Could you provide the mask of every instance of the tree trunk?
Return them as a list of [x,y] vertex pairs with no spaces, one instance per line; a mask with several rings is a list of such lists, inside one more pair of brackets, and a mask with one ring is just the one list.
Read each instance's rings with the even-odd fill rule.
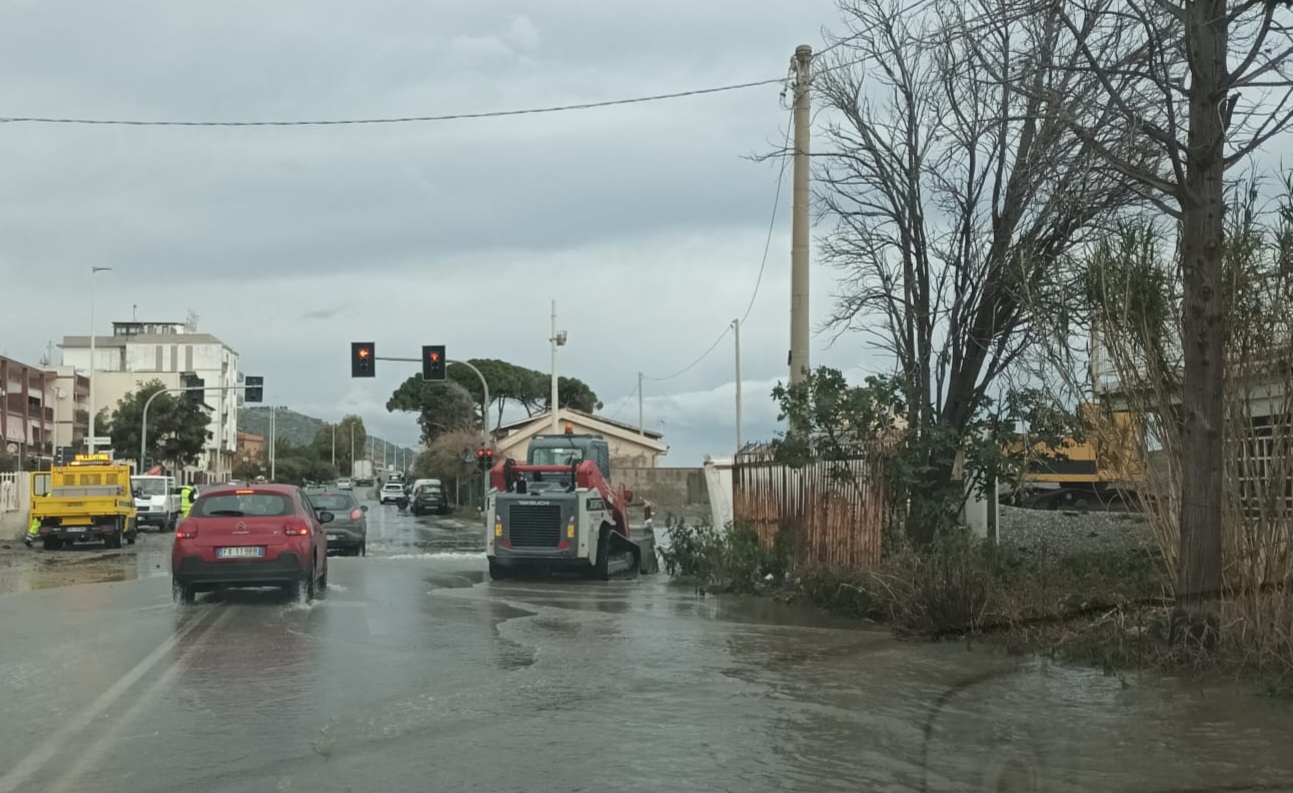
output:
[[1174,637],[1212,641],[1219,621],[1219,599],[1222,583],[1222,537],[1224,382],[1223,246],[1225,98],[1227,40],[1226,1],[1208,0],[1184,5],[1193,76],[1189,92],[1189,124],[1186,184],[1181,196],[1183,300],[1182,337],[1184,362],[1182,491]]

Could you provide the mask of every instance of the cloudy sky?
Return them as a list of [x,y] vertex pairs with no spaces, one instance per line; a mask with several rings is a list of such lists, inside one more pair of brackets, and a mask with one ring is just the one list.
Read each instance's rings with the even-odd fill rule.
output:
[[[454,358],[493,357],[547,370],[550,300],[558,300],[559,326],[570,334],[559,368],[588,382],[618,418],[637,422],[636,373],[662,379],[698,357],[752,300],[775,190],[777,165],[747,159],[778,144],[788,117],[777,84],[738,92],[577,112],[435,123],[318,127],[221,128],[0,124],[0,352],[33,362],[65,334],[85,334],[89,321],[89,267],[106,264],[95,304],[100,334],[116,319],[182,320],[188,310],[241,354],[243,371],[266,376],[268,400],[326,419],[358,411],[377,433],[402,442],[417,440],[414,416],[384,411],[387,395],[413,369],[383,362],[374,381],[348,378],[348,341],[374,340],[381,355],[417,356],[421,344],[444,343]],[[606,100],[783,77],[796,44],[822,45],[822,29],[839,27],[833,0],[611,3],[580,0],[461,2],[295,0],[174,3],[162,0],[5,0],[0,15],[0,115],[185,120],[326,119],[467,113]],[[672,449],[666,464],[689,465],[733,447],[733,353],[730,336],[709,357],[680,377],[646,381],[645,424],[664,430]],[[789,297],[789,181],[787,177],[767,268],[742,336],[746,439],[773,436],[776,412],[767,392],[785,372]],[[812,364],[875,368],[862,338],[816,336]],[[833,274],[813,266],[814,326],[829,312]]]

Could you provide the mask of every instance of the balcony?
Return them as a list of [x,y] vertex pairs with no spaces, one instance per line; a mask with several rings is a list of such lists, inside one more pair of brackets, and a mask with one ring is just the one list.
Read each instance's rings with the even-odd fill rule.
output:
[[3,400],[3,407],[11,416],[20,417],[24,414],[37,421],[43,416],[46,422],[54,422],[54,408],[43,407],[38,403],[34,403],[28,399],[24,399],[22,393],[6,395]]

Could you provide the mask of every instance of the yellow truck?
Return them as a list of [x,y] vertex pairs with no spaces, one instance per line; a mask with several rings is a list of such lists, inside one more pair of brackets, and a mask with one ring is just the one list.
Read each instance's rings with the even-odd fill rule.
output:
[[69,465],[52,467],[49,473],[32,474],[32,520],[39,522],[39,535],[46,550],[56,550],[80,541],[101,541],[109,548],[121,548],[123,540],[133,545],[137,535],[137,513],[131,488],[130,465],[114,462],[110,454],[79,454]]

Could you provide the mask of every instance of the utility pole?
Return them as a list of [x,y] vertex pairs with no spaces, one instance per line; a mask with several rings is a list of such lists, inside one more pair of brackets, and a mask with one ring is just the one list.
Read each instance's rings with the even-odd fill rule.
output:
[[560,431],[558,414],[559,406],[559,395],[557,365],[557,348],[564,345],[566,341],[566,331],[558,332],[556,324],[557,319],[555,298],[552,302],[551,325],[551,372],[550,395],[551,417],[551,433],[558,435]]
[[355,424],[357,423],[352,421],[350,436],[350,469],[349,474],[352,478],[354,474],[355,448]]
[[336,468],[336,436],[337,424],[332,424],[332,442],[331,463],[334,469]]
[[643,389],[644,375],[640,371],[638,374],[638,402],[639,424],[639,434],[644,436],[644,402]]
[[809,260],[809,214],[810,80],[812,49],[810,45],[800,45],[796,50],[792,62],[795,73],[793,122],[794,128],[791,282],[789,379],[791,386],[804,380],[810,368],[809,353],[810,318],[809,313],[810,283]]
[[[97,448],[94,441],[97,432],[96,423],[95,376],[96,339],[95,334],[95,287],[96,277],[99,272],[111,271],[111,267],[91,266],[90,308],[90,360],[88,370],[89,389],[88,400],[89,417],[88,423],[87,452],[93,454]],[[75,384],[75,375],[72,382]]]
[[270,405],[270,419],[271,437],[270,462],[270,482],[275,482],[276,466],[276,454],[277,450],[276,435],[276,419],[277,405]]
[[735,347],[735,411],[736,445],[737,453],[742,449],[742,385],[740,339],[740,319],[734,319],[732,325],[734,329]]

